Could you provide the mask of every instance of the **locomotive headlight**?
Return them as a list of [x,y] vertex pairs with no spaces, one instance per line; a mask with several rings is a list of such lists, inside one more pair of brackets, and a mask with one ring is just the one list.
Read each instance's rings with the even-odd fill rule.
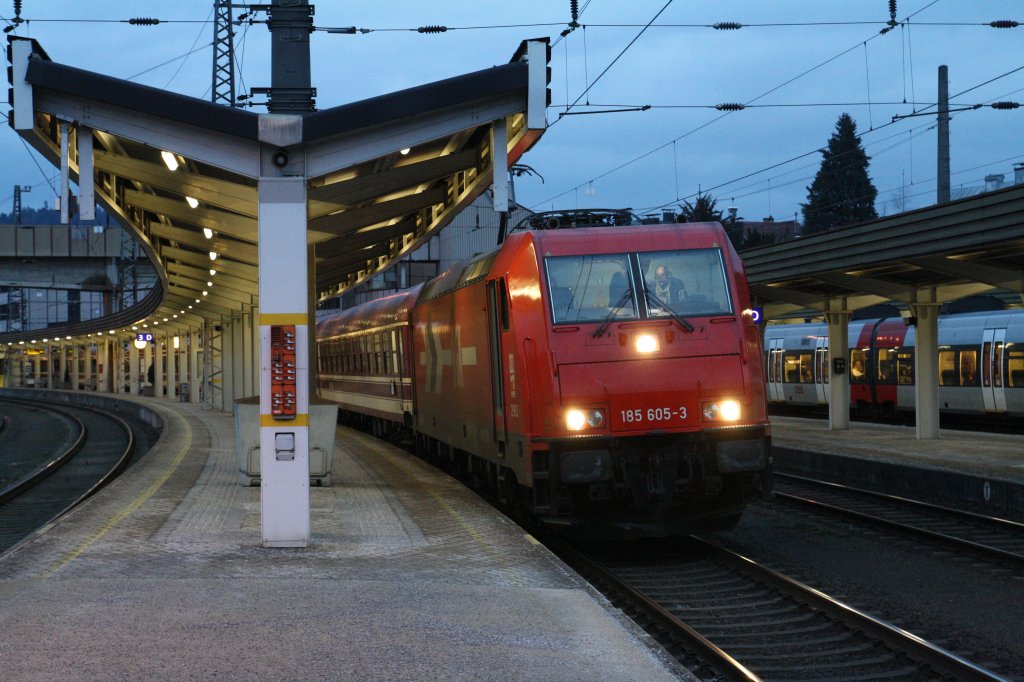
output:
[[740,419],[741,415],[741,408],[739,402],[734,400],[721,400],[712,402],[703,403],[702,408],[703,416],[705,421],[736,421]]
[[660,350],[660,344],[657,336],[649,333],[644,333],[634,336],[634,346],[637,353],[642,354],[648,354],[656,352]]
[[589,409],[585,410],[575,409],[571,409],[566,412],[566,425],[569,430],[574,431],[580,431],[588,428],[593,429],[601,428],[605,423],[605,417],[603,411],[599,409]]

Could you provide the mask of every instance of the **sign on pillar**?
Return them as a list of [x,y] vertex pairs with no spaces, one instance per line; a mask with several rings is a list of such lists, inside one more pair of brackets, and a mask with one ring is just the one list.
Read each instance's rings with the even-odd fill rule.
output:
[[293,177],[262,177],[259,181],[259,207],[260,385],[261,526],[264,547],[306,547],[310,534],[309,450],[309,367],[306,224],[307,220],[305,179],[300,175]]

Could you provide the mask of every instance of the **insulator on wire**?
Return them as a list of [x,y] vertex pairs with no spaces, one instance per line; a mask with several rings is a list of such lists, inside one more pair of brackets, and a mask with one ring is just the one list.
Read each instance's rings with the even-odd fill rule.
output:
[[889,10],[891,19],[895,21],[897,10],[897,0],[889,0]]
[[449,27],[437,25],[429,25],[417,28],[417,32],[426,34],[429,33],[442,33],[447,31]]
[[722,103],[716,105],[715,109],[722,111],[739,111],[745,109],[746,105],[739,103]]
[[128,20],[128,23],[132,25],[143,26],[148,26],[159,25],[161,22],[161,20],[156,18],[149,18],[142,17],[138,18],[132,18]]
[[990,103],[991,108],[996,109],[1005,110],[1016,109],[1020,107],[1020,103],[1011,101],[1001,101],[997,102]]
[[990,26],[994,28],[1015,28],[1019,26],[1019,22],[1014,20],[997,20],[989,23]]
[[744,26],[739,22],[719,22],[712,25],[712,28],[718,30],[739,30]]
[[578,0],[570,0],[571,16],[574,23],[578,20]]

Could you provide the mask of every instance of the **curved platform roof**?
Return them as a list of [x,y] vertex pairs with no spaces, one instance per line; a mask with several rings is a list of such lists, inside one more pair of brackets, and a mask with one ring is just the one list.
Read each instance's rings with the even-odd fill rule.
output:
[[[536,102],[545,103],[546,63],[529,64],[525,42],[510,63],[389,94],[302,115],[261,115],[102,75],[52,61],[36,40],[10,37],[8,50],[13,98],[12,128],[58,168],[62,162],[61,123],[68,123],[70,179],[77,182],[79,166],[76,150],[79,135],[91,134],[95,200],[134,233],[162,274],[158,294],[97,328],[165,317],[183,327],[244,312],[258,303],[257,181],[276,151],[303,150],[307,184],[308,240],[316,259],[316,295],[330,295],[366,279],[424,243],[493,183],[495,156],[511,164],[539,139],[545,125],[536,123]],[[506,147],[495,154],[492,131],[504,128]],[[172,171],[161,154],[168,151],[179,166]]]

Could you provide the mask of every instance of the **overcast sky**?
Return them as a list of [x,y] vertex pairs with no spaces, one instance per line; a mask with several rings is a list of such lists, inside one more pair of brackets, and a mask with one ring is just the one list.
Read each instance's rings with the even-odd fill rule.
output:
[[[892,122],[892,116],[935,111],[938,65],[948,65],[953,108],[1004,100],[1024,102],[1024,27],[997,30],[986,25],[993,20],[1024,20],[1024,6],[1017,0],[897,0],[897,28],[880,35],[890,17],[888,0],[801,1],[766,0],[579,0],[581,28],[559,39],[570,18],[570,0],[447,0],[440,2],[393,0],[322,0],[316,3],[315,25],[320,28],[354,26],[372,31],[348,36],[317,31],[312,35],[313,81],[321,109],[506,63],[522,39],[550,36],[553,42],[551,128],[521,161],[541,175],[516,178],[517,201],[536,210],[581,207],[631,207],[638,211],[673,207],[702,189],[749,220],[793,218],[820,163],[819,153],[844,110],[854,117],[871,161],[869,172],[879,192],[877,210],[885,215],[934,203],[936,158],[935,115],[923,115]],[[208,100],[211,87],[212,0],[180,0],[176,2],[24,0],[18,35],[36,38],[54,61]],[[1004,112],[987,107],[955,113],[951,125],[952,188],[982,185],[988,174],[1003,174],[1012,183],[1014,163],[1024,162],[1024,108]],[[0,211],[10,211],[14,184],[34,186],[24,205],[52,204],[54,168],[26,148],[12,130],[0,130]],[[270,85],[270,41],[265,24],[241,25],[236,36],[239,90]],[[116,22],[134,17],[154,17],[170,23],[145,27]],[[729,114],[708,107],[723,103],[762,105]],[[651,105],[647,111],[576,115],[603,107],[625,109]],[[410,29],[426,25],[449,26],[446,33],[422,34]],[[714,30],[708,25],[729,21],[745,25],[741,30]],[[0,16],[11,19],[11,2],[4,2]]]

